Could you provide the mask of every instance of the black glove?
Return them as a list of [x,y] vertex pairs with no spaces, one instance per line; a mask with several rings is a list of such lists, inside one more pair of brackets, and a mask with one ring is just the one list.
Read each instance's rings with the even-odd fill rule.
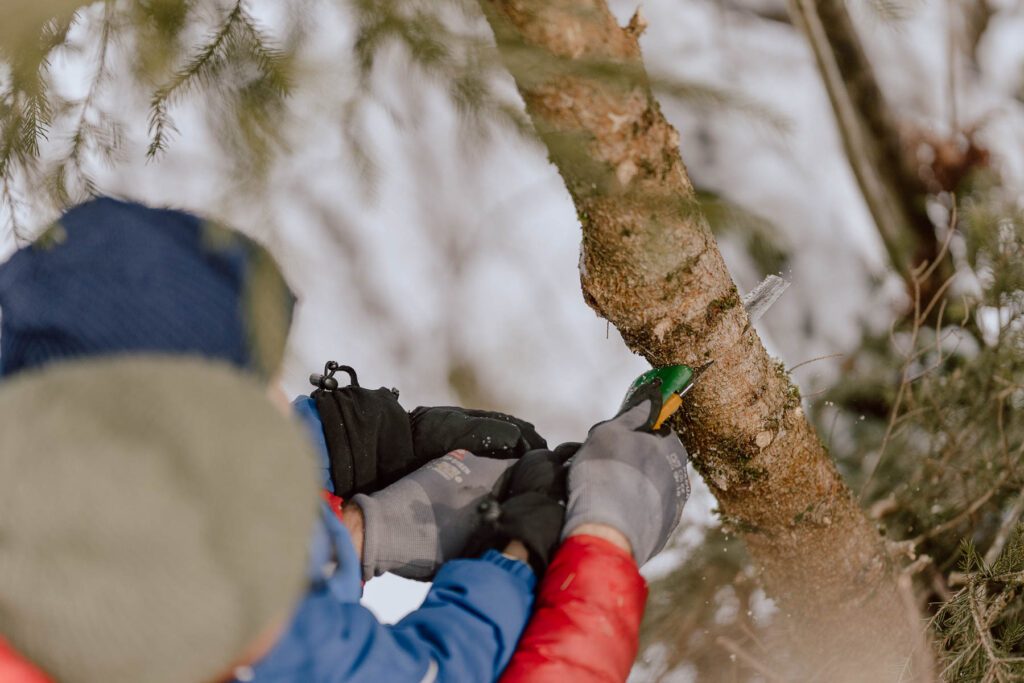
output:
[[483,519],[480,529],[467,545],[465,557],[477,557],[489,549],[502,550],[513,540],[520,540],[529,551],[529,563],[538,578],[543,575],[558,544],[565,515],[565,508],[563,504],[541,493],[529,492],[510,498],[501,504],[492,498],[481,503],[480,509]]
[[560,445],[553,451],[545,449],[532,450],[522,457],[511,469],[502,489],[498,493],[499,501],[506,501],[515,496],[530,492],[541,493],[559,502],[565,502],[568,494],[567,485],[568,462],[581,447],[580,443],[569,442]]
[[536,431],[532,424],[503,413],[450,407],[418,407],[409,414],[412,431],[412,436],[417,458],[429,460],[442,456],[454,450],[463,449],[482,457],[501,458],[520,458],[530,450],[546,448],[547,443]]
[[398,402],[396,395],[392,391],[383,388],[371,390],[355,386],[349,386],[331,390],[317,389],[312,395],[322,423],[330,461],[331,475],[335,494],[346,499],[357,493],[369,493],[383,488],[418,468],[423,462],[416,457],[408,415]]
[[[357,493],[371,493],[384,488],[428,462],[461,448],[481,457],[518,458],[531,449],[545,447],[547,442],[537,434],[532,424],[502,413],[447,407],[420,407],[408,414],[399,403],[397,391],[382,388],[374,390],[360,388],[351,369],[329,364],[325,375],[314,375],[310,380],[321,387],[312,393],[322,424],[329,455],[335,494],[346,499]],[[349,372],[353,380],[353,386],[339,387],[331,367]]]
[[527,547],[531,566],[538,577],[543,575],[558,544],[565,515],[564,501],[567,493],[567,462],[581,445],[565,444],[552,451],[542,449],[530,451],[512,468],[500,498],[491,495],[480,504],[481,525],[467,544],[464,556],[475,557],[489,549],[503,549],[511,540],[519,540]]

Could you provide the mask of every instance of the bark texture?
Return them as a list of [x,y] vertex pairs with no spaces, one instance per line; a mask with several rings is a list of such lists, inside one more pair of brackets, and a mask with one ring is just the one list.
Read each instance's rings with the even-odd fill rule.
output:
[[782,615],[797,631],[795,656],[820,655],[810,664],[824,680],[895,680],[912,655],[918,626],[900,601],[894,569],[882,538],[860,509],[803,413],[799,395],[781,366],[770,358],[749,321],[716,244],[694,200],[693,190],[679,152],[679,134],[665,119],[646,82],[638,41],[643,21],[637,16],[625,29],[619,26],[602,0],[480,0],[504,60],[516,80],[530,116],[573,197],[583,229],[581,272],[584,296],[595,311],[616,326],[630,348],[655,364],[715,362],[690,394],[677,426],[696,466],[713,489],[726,522],[742,534]]

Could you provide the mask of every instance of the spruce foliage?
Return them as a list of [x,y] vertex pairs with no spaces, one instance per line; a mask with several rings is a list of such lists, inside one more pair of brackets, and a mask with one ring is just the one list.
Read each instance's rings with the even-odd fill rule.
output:
[[933,621],[937,635],[942,639],[943,679],[951,681],[1018,681],[1024,673],[1024,525],[1018,525],[1009,543],[994,561],[988,563],[969,540],[963,543],[961,568],[966,585],[939,609]]
[[[256,22],[243,0],[228,4],[190,0],[107,0],[82,7],[65,21],[51,21],[44,26],[39,37],[6,49],[0,72],[0,194],[16,233],[22,209],[63,208],[95,193],[96,188],[87,168],[92,161],[116,162],[125,149],[127,129],[135,112],[111,102],[110,89],[149,97],[149,137],[145,154],[154,159],[167,149],[175,131],[174,106],[190,98],[204,96],[220,122],[220,139],[246,167],[254,170],[269,162],[280,142],[277,132],[292,82],[292,52]],[[63,58],[80,59],[89,66],[89,82],[82,96],[68,97],[56,81],[52,64]]]

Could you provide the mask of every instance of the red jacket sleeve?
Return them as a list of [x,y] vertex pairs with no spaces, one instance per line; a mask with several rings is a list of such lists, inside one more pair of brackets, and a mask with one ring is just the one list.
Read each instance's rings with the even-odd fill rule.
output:
[[344,503],[343,499],[324,489],[320,491],[322,499],[330,508],[339,521],[344,522],[343,503]]
[[0,637],[0,680],[4,683],[51,683],[49,679],[40,671],[17,654],[4,639]]
[[627,678],[639,646],[639,630],[647,595],[647,586],[630,554],[606,540],[591,536],[581,535],[568,538],[559,549],[540,586],[533,616],[508,667],[501,678],[501,683],[563,683],[567,681],[587,683],[623,683]]

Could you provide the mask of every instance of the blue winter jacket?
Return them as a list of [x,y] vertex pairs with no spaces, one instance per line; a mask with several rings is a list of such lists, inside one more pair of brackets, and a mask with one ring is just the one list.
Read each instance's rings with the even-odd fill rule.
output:
[[[496,680],[509,661],[531,612],[535,575],[527,565],[491,551],[479,559],[450,561],[440,569],[422,606],[394,625],[382,625],[359,601],[362,592],[360,563],[346,529],[325,506],[313,551],[317,569],[329,554],[338,566],[328,578],[314,578],[287,631],[272,651],[253,668],[236,674],[239,681],[284,683],[373,682],[415,683],[435,681],[477,683]],[[324,468],[326,486],[330,486],[329,463],[319,418],[310,399],[299,398],[295,403],[296,412],[309,428]]]

